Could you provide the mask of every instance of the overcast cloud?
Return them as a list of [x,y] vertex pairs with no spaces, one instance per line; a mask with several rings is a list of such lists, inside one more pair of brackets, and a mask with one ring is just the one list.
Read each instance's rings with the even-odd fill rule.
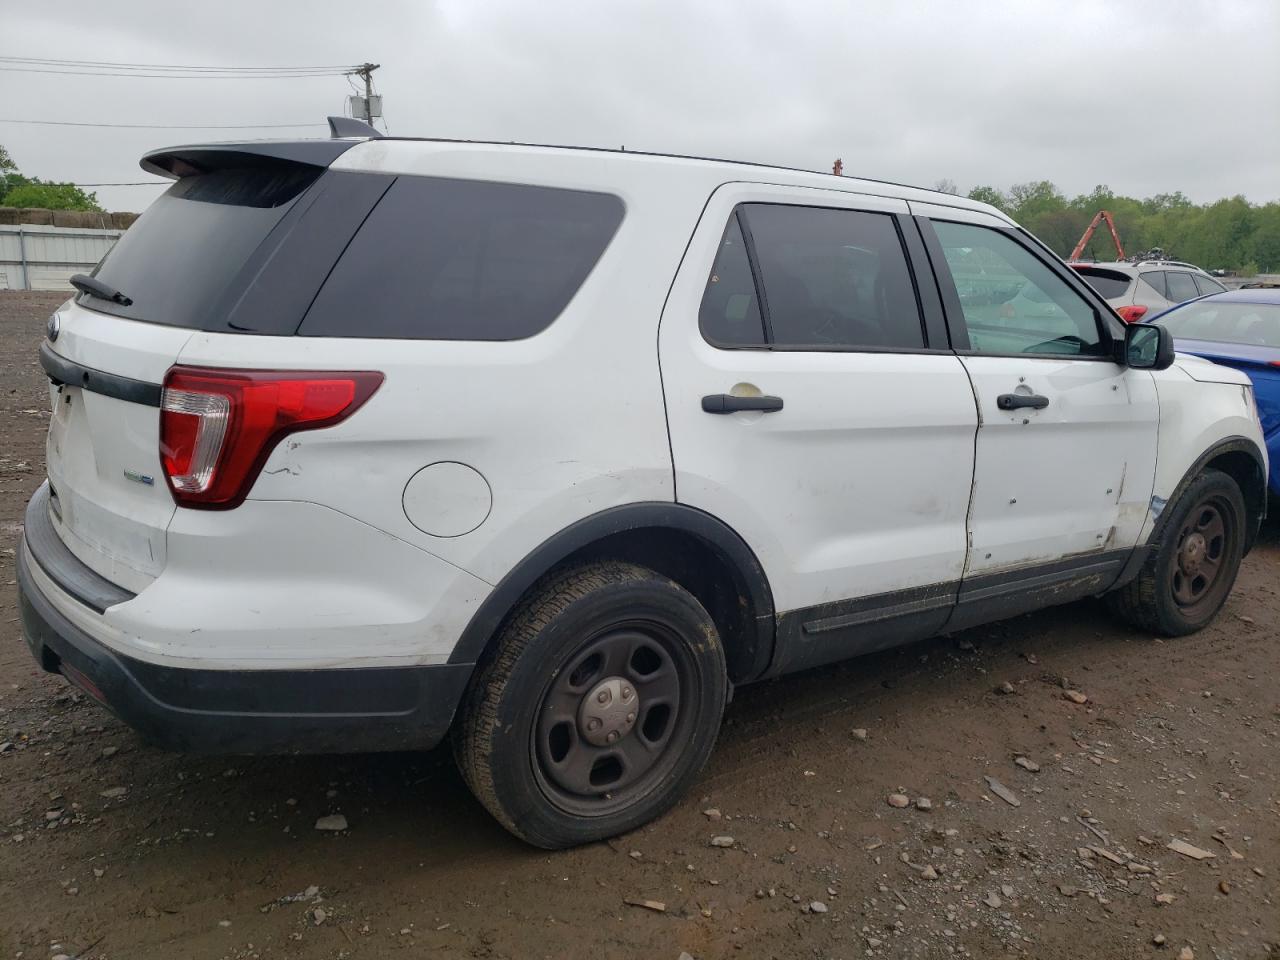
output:
[[[1093,2],[1077,0],[968,0],[964,2],[717,2],[566,2],[365,0],[355,3],[266,0],[181,4],[156,0],[69,0],[20,4],[7,0],[0,43],[3,55],[152,63],[264,66],[379,62],[376,78],[392,134],[575,144],[710,155],[823,170],[841,156],[847,173],[929,186],[945,176],[963,188],[1049,178],[1070,196],[1102,183],[1137,197],[1180,189],[1199,202],[1243,192],[1253,202],[1280,200],[1280,2]],[[341,112],[349,86],[342,77],[251,81],[89,77],[3,72],[0,118],[122,123],[201,124],[304,122]],[[235,137],[235,131],[81,129],[0,124],[0,139],[27,175],[84,183],[144,180],[136,160],[147,148]],[[96,192],[107,209],[142,209],[160,188],[103,187]]]

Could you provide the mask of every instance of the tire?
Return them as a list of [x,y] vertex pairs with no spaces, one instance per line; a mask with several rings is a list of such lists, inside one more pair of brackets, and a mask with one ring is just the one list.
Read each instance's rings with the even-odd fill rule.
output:
[[568,568],[548,576],[525,598],[501,631],[493,655],[481,664],[463,701],[453,735],[454,757],[472,793],[513,834],[536,846],[558,850],[632,830],[665,812],[684,794],[709,757],[719,729],[729,687],[721,643],[715,625],[701,604],[678,584],[646,568],[624,563],[602,562]]
[[1186,635],[1202,629],[1215,617],[1227,599],[1237,576],[1242,556],[1247,513],[1241,491],[1231,476],[1210,468],[1193,479],[1176,501],[1158,539],[1136,579],[1106,597],[1111,609],[1134,626],[1169,637]]

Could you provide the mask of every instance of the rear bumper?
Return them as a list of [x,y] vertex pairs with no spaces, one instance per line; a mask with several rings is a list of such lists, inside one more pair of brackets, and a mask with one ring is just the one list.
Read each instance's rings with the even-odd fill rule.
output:
[[26,535],[16,556],[22,629],[32,653],[45,670],[60,673],[160,747],[187,752],[253,754],[355,752],[430,748],[444,737],[472,671],[470,664],[322,669],[195,669],[149,663],[115,652],[70,621],[46,598],[31,569],[36,562],[48,582],[74,584],[78,570],[49,569],[50,563],[78,563],[75,558],[36,556]]

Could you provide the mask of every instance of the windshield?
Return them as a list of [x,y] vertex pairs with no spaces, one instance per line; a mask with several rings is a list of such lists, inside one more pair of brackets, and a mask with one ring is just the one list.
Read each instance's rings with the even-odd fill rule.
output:
[[1176,339],[1196,340],[1280,348],[1280,304],[1246,303],[1218,300],[1205,300],[1171,311],[1154,321],[1167,327]]

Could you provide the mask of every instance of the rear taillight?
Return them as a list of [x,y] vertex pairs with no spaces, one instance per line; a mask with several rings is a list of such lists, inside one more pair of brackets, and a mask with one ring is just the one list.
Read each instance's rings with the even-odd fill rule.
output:
[[1127,323],[1137,323],[1147,313],[1149,308],[1144,305],[1129,305],[1117,307],[1115,312]]
[[383,381],[382,373],[366,372],[224,370],[176,366],[166,374],[161,404],[159,457],[170,489],[178,505],[211,509],[229,509],[241,504],[274,446],[289,433],[326,427],[341,422],[367,401]]

